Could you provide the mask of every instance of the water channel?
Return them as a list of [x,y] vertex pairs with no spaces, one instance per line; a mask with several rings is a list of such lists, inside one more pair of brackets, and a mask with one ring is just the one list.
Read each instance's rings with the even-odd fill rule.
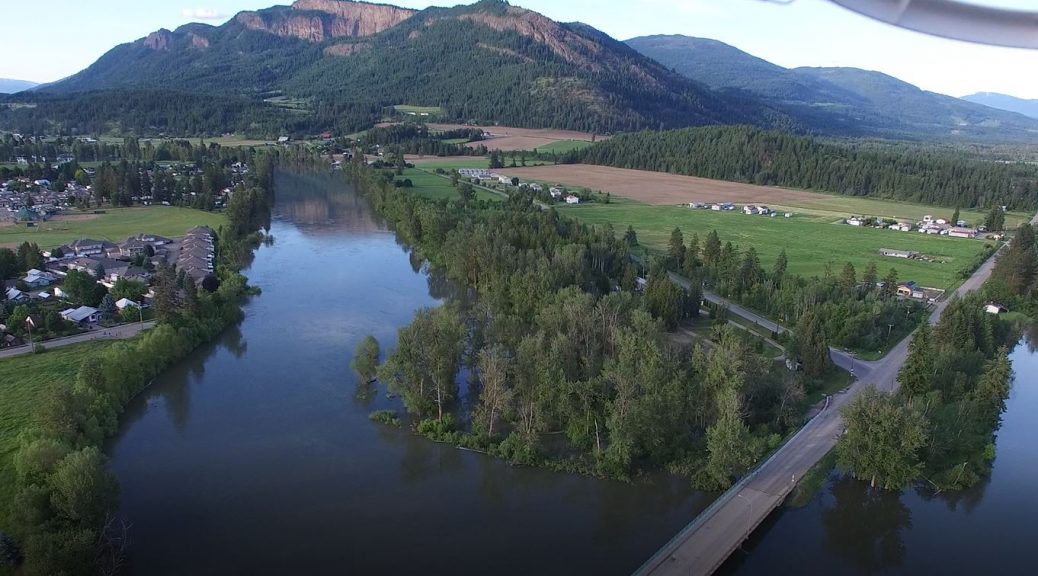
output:
[[264,293],[247,304],[245,321],[167,372],[131,405],[109,450],[121,488],[122,511],[132,523],[129,565],[131,574],[629,574],[713,498],[690,490],[684,481],[666,478],[630,484],[512,466],[482,455],[432,443],[367,419],[372,410],[396,406],[381,393],[361,398],[348,363],[359,340],[371,332],[386,346],[419,307],[436,306],[450,289],[425,272],[342,179],[325,174],[282,174],[277,177],[272,246],[261,246],[247,275]]

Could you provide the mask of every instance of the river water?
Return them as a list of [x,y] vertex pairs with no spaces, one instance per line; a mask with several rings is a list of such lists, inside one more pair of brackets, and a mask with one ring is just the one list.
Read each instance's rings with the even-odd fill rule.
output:
[[936,495],[920,490],[898,493],[870,491],[866,484],[832,473],[823,490],[803,509],[784,509],[772,515],[725,565],[721,573],[743,575],[790,574],[854,574],[1029,575],[1038,573],[1038,423],[1038,358],[1025,338],[1011,355],[1015,378],[996,442],[996,457],[989,481],[970,490]]
[[264,293],[247,304],[245,321],[164,374],[127,409],[120,434],[109,445],[112,467],[120,482],[122,511],[132,523],[128,561],[131,574],[629,574],[713,498],[690,490],[683,481],[661,478],[632,485],[534,469],[515,468],[486,456],[441,445],[368,421],[370,411],[396,406],[382,393],[360,397],[349,363],[356,344],[369,332],[388,346],[418,308],[437,305],[450,288],[424,272],[342,179],[327,175],[279,174],[272,245],[261,247],[247,275]]

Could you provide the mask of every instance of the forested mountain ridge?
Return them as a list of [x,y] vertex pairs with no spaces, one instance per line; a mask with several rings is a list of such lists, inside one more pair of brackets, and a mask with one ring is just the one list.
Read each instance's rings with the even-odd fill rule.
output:
[[986,106],[1003,110],[1014,112],[1038,119],[1038,100],[1034,99],[1025,99],[1003,94],[988,92],[983,92],[961,97],[961,99]]
[[670,70],[603,33],[583,24],[559,24],[537,13],[497,0],[484,0],[471,5],[413,11],[346,0],[300,0],[291,6],[242,13],[221,26],[190,24],[173,31],[161,30],[137,41],[118,46],[82,72],[43,89],[47,93],[68,95],[82,92],[116,90],[163,90],[220,96],[249,97],[258,102],[276,96],[296,102],[295,114],[310,114],[314,128],[347,130],[377,122],[386,106],[405,104],[442,107],[443,119],[610,132],[710,124],[747,123],[785,129],[798,129],[798,123],[754,98],[723,96]]
[[717,90],[748,94],[765,100],[820,133],[904,138],[939,137],[950,139],[1038,142],[1038,121],[1032,118],[924,90],[883,73],[851,68],[783,68],[716,40],[675,35],[632,38],[627,41],[628,45],[682,74]]
[[7,94],[19,92],[24,90],[28,90],[39,85],[35,82],[13,79],[0,78],[0,94]]

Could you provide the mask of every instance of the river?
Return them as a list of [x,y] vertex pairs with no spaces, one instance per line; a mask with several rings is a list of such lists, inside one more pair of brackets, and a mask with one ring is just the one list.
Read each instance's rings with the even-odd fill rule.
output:
[[121,487],[121,511],[131,522],[128,564],[131,574],[629,574],[711,501],[712,496],[690,491],[686,482],[666,477],[630,484],[512,466],[479,454],[440,445],[368,420],[370,411],[399,406],[382,393],[361,395],[349,365],[356,344],[369,332],[388,346],[418,308],[438,305],[450,289],[421,268],[340,176],[282,173],[277,176],[272,244],[261,247],[246,274],[264,292],[246,305],[244,321],[164,374],[126,410],[119,435],[107,447]]
[[996,442],[996,457],[989,481],[966,491],[935,495],[925,490],[912,490],[901,493],[870,491],[867,484],[832,473],[822,491],[805,507],[796,509],[785,508],[771,515],[744,546],[723,567],[720,573],[738,575],[793,574],[932,574],[953,575],[1006,574],[1035,574],[1038,569],[1038,540],[1035,529],[1038,513],[1038,452],[1035,446],[1038,432],[1038,356],[1031,348],[1038,340],[1022,341],[1011,355],[1015,377]]

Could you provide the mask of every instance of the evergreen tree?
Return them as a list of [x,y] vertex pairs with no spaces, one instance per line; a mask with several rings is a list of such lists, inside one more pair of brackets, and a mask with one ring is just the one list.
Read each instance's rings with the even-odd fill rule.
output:
[[716,230],[712,230],[707,236],[703,250],[703,261],[704,265],[712,269],[717,267],[720,261],[722,247],[718,236]]
[[851,472],[858,479],[870,482],[873,487],[879,485],[886,489],[899,490],[904,489],[924,471],[921,452],[927,441],[928,423],[925,416],[911,404],[899,401],[897,397],[885,396],[871,387],[843,410],[844,419],[847,430],[836,447],[838,467]]
[[874,261],[869,261],[863,273],[862,280],[863,288],[865,292],[870,292],[876,289],[876,286],[878,282],[878,274],[876,265]]
[[989,231],[1000,231],[1004,229],[1005,217],[1005,213],[1001,206],[995,204],[990,210],[986,218],[985,223],[986,226]]
[[637,234],[633,227],[629,225],[624,235],[623,239],[625,244],[629,247],[634,247],[638,245],[638,241]]
[[884,278],[883,283],[882,294],[889,298],[893,298],[897,296],[898,284],[898,275],[896,269],[891,268],[888,273]]
[[957,205],[956,207],[953,214],[951,219],[951,223],[955,225],[958,225],[958,223],[961,218],[960,211],[960,209]]
[[923,396],[933,388],[936,369],[936,353],[932,331],[929,323],[924,323],[916,331],[910,343],[908,355],[898,374],[898,379],[903,393],[910,397]]
[[683,234],[679,228],[675,228],[671,234],[668,249],[668,259],[670,263],[670,268],[680,270],[684,267],[685,254],[686,248],[684,244]]
[[777,257],[772,272],[772,281],[775,288],[781,287],[785,276],[788,265],[788,261],[785,249],[783,248]]
[[823,323],[814,310],[809,310],[802,315],[794,333],[794,344],[793,348],[802,366],[805,375],[812,378],[820,378],[830,371],[832,365],[828,341],[825,334]]
[[849,292],[855,289],[857,285],[857,281],[856,270],[852,263],[849,261],[844,264],[839,281],[841,286],[844,290]]

